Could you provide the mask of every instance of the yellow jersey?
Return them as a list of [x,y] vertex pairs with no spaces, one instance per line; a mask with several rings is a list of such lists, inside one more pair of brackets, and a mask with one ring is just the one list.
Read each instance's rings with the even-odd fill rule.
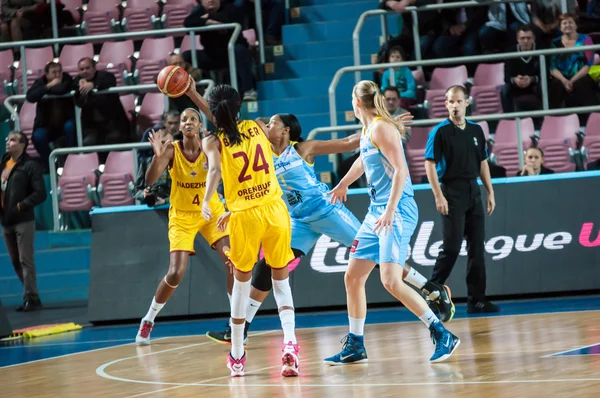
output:
[[222,176],[226,203],[230,211],[241,211],[264,205],[274,200],[281,198],[282,194],[275,172],[271,144],[262,129],[256,122],[249,120],[243,120],[238,123],[238,129],[242,136],[242,143],[231,146],[226,137],[218,135],[221,145],[221,154]]
[[[183,141],[177,141],[172,143],[174,150],[173,161],[169,168],[169,172],[172,184],[171,185],[170,200],[171,206],[178,210],[185,211],[194,211],[201,212],[202,208],[202,202],[205,194],[208,165],[206,156],[201,149],[196,159],[188,159],[183,152]],[[210,200],[212,209],[220,203],[216,192]]]

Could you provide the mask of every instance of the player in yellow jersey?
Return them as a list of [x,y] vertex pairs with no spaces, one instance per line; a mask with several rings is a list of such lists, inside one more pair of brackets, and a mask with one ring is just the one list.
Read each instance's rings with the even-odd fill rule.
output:
[[209,164],[205,196],[202,203],[202,213],[205,219],[214,219],[214,211],[210,205],[210,199],[222,177],[226,202],[230,212],[231,250],[229,258],[234,269],[234,283],[231,302],[231,338],[232,348],[227,361],[232,376],[243,376],[246,358],[243,345],[244,326],[251,285],[252,271],[262,244],[267,263],[272,267],[273,290],[284,332],[284,341],[282,347],[282,376],[298,376],[298,348],[295,335],[295,316],[287,265],[294,257],[291,247],[291,234],[290,219],[274,169],[271,145],[265,132],[266,128],[263,122],[236,119],[242,103],[239,94],[232,86],[219,85],[209,94],[208,103],[196,91],[193,81],[187,94],[216,126],[216,133],[203,138],[203,149],[207,156]]
[[[184,277],[190,255],[194,255],[194,240],[198,231],[226,263],[227,259],[225,252],[229,245],[229,231],[219,231],[217,227],[218,217],[225,212],[224,206],[220,201],[216,192],[212,191],[210,195],[205,197],[208,167],[206,155],[202,151],[200,137],[202,124],[199,112],[194,109],[188,108],[181,115],[180,130],[183,135],[183,140],[173,142],[169,139],[161,140],[154,132],[149,136],[155,155],[146,173],[146,183],[152,185],[167,168],[172,181],[171,187],[168,232],[170,244],[170,258],[169,271],[159,284],[149,310],[141,322],[136,339],[137,344],[145,345],[150,344],[150,333],[154,327],[154,318],[164,306]],[[212,217],[205,221],[201,214],[204,200],[211,211]],[[233,281],[228,270],[228,288],[232,289]]]

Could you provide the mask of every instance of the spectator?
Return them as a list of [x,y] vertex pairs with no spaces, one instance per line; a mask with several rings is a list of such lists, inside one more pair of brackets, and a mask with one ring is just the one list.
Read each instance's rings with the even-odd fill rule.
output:
[[383,93],[386,100],[387,109],[390,114],[395,117],[407,112],[408,111],[400,107],[400,92],[396,87],[392,86],[387,86]]
[[[579,5],[579,9],[581,13],[578,19],[578,31],[582,33],[590,33],[597,32],[600,25],[600,0],[590,0],[586,7],[587,0],[578,0]],[[598,36],[597,34],[595,42],[597,43]]]
[[[501,97],[504,112],[525,111],[530,110],[541,109],[540,69],[539,64],[539,57],[530,57],[513,58],[507,59],[505,63],[505,84],[503,87]],[[531,51],[536,49],[536,37],[530,25],[522,25],[517,32],[517,51]]]
[[[599,104],[595,89],[596,84],[588,73],[589,69],[593,64],[593,51],[576,52],[551,55],[550,71],[553,78],[549,88],[549,102],[551,108],[560,108],[564,99],[565,107],[591,106]],[[578,33],[574,14],[562,14],[559,18],[562,35],[552,41],[552,48],[570,48],[594,44],[588,35]],[[581,125],[585,125],[589,114],[579,114]]]
[[0,27],[4,41],[14,41],[31,40],[40,32],[39,25],[35,24],[33,19],[36,7],[44,2],[44,0],[2,0],[2,21]]
[[560,34],[558,18],[561,13],[561,0],[535,0],[531,2],[531,10],[532,22],[534,26],[534,32],[536,36],[538,44],[538,48],[545,48],[549,47],[551,41]]
[[508,3],[508,8],[506,3],[502,3],[490,5],[488,11],[488,21],[483,28],[480,29],[479,34],[480,45],[483,53],[495,52],[501,50],[505,42],[510,41],[512,45],[512,41],[516,36],[516,32],[519,26],[530,23],[530,17],[527,3],[523,2],[517,3]]
[[[194,68],[190,63],[186,62],[180,54],[172,53],[169,58],[169,65],[176,65],[182,67],[193,78],[195,82],[199,82],[202,78],[202,72],[199,68]],[[196,107],[195,105],[187,95],[182,95],[184,96],[169,99],[169,109],[175,109],[180,112],[181,112],[185,109],[192,107]],[[204,94],[204,88],[198,88],[198,92],[202,95]],[[152,150],[150,150],[150,154],[152,154]]]
[[26,152],[28,141],[27,137],[22,132],[16,131],[8,135],[6,146],[6,154],[0,163],[1,186],[0,201],[2,232],[7,250],[16,273],[24,287],[23,304],[18,307],[17,311],[33,311],[41,309],[41,301],[38,294],[36,283],[36,269],[34,259],[34,238],[35,232],[34,207],[44,202],[46,198],[46,193],[42,173],[37,163],[29,158]]
[[[181,134],[179,130],[180,120],[180,112],[174,109],[171,109],[163,115],[163,120],[158,124],[148,129],[144,132],[142,137],[141,142],[149,142],[149,135],[153,130],[157,131],[161,130],[165,130],[165,133],[169,134],[173,139],[177,140],[181,139]],[[140,161],[144,160],[153,156],[153,151],[151,147],[150,149],[146,150],[141,150],[138,152],[139,154]]]
[[[416,83],[411,71],[406,65],[398,68],[394,68],[394,75],[395,85],[398,90],[400,95],[399,106],[406,109],[416,104]],[[387,61],[389,63],[403,62],[406,58],[404,51],[401,47],[395,46],[390,49]],[[390,87],[390,69],[386,69],[382,74],[381,83],[381,88],[384,92],[389,85]]]
[[83,146],[124,143],[130,141],[129,121],[121,103],[118,94],[96,94],[92,90],[104,90],[116,86],[116,77],[108,71],[96,71],[95,63],[90,57],[84,57],[78,63],[79,74],[73,81],[73,90],[75,90],[75,102],[81,109],[81,118],[83,133]]
[[[265,45],[270,46],[281,44],[282,28],[285,22],[285,4],[283,0],[262,0],[261,3],[262,14],[265,15],[263,25],[266,25],[264,29],[264,35]],[[235,0],[234,2],[235,6],[239,8],[242,13],[248,17],[249,21],[249,25],[251,28],[256,25],[255,16],[254,0]]]
[[[184,21],[184,26],[188,28],[223,24],[228,23],[236,23],[243,24],[243,16],[235,5],[221,0],[201,0],[199,5],[194,8],[192,12]],[[232,29],[203,32],[200,38],[204,50],[197,50],[198,67],[203,70],[211,70],[229,68],[227,48]],[[238,91],[243,94],[243,101],[256,101],[257,95],[251,66],[252,60],[246,39],[240,34],[235,44],[234,50],[238,81]],[[182,55],[186,62],[191,63],[191,51],[185,51]]]
[[[446,58],[462,56],[473,56],[479,54],[479,31],[485,24],[487,20],[487,7],[483,6],[472,7],[449,9],[442,10],[441,15],[442,35],[437,38],[433,45],[433,55],[438,58]],[[476,63],[468,63],[467,67],[476,67]],[[445,0],[444,3],[450,3],[461,0]]]
[[74,121],[74,107],[72,98],[42,99],[46,95],[65,95],[71,90],[73,80],[69,74],[62,71],[61,63],[51,62],[45,66],[45,75],[35,80],[33,84],[26,94],[27,102],[36,103],[36,115],[32,137],[33,144],[40,156],[45,168],[48,168],[48,160],[50,152],[50,143],[64,136],[66,146],[73,147],[77,145],[76,131]]
[[[132,197],[136,200],[151,207],[169,203],[169,198],[171,186],[168,170],[165,170],[156,182],[150,186],[146,186],[145,179],[146,172],[152,160],[152,155],[142,160],[139,168],[136,181],[132,193]],[[173,136],[169,130],[165,129],[162,129],[158,132],[161,138],[161,141],[164,145],[169,139],[173,141]],[[177,125],[178,130],[179,125]]]
[[548,174],[555,174],[554,170],[547,168],[543,166],[544,162],[544,154],[542,149],[532,147],[527,150],[525,156],[525,166],[521,171],[517,172],[516,176],[532,176]]

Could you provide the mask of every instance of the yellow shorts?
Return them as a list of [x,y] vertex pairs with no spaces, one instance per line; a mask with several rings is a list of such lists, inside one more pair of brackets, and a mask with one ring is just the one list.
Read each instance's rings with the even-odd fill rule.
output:
[[212,208],[212,218],[209,222],[203,218],[201,212],[191,212],[178,210],[172,207],[170,208],[169,213],[168,235],[170,243],[170,252],[179,251],[186,251],[195,254],[194,245],[194,241],[197,233],[200,233],[211,247],[219,240],[229,235],[229,227],[223,232],[219,231],[217,227],[217,220],[225,211],[223,204],[220,202]]
[[235,268],[242,272],[251,272],[257,260],[261,244],[263,248],[266,261],[269,266],[276,269],[285,267],[294,257],[291,247],[291,234],[290,217],[285,204],[282,199],[278,199],[261,206],[238,212],[232,212],[229,223],[230,231],[230,242],[231,246],[230,259]]

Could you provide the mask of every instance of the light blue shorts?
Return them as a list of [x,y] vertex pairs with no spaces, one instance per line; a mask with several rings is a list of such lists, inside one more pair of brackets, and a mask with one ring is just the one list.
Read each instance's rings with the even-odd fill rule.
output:
[[375,223],[385,211],[386,205],[377,206],[371,205],[365,218],[352,245],[350,252],[350,257],[358,259],[369,260],[379,264],[387,262],[404,265],[407,258],[408,245],[417,225],[418,217],[418,208],[414,198],[411,197],[402,199],[395,213],[394,222],[392,226],[392,231],[388,231],[386,235],[382,233],[378,236],[373,230]]
[[343,205],[336,205],[331,211],[327,213],[320,219],[312,221],[302,221],[291,217],[292,241],[291,248],[300,250],[306,255],[312,248],[321,236],[325,235],[345,246],[350,247],[361,225],[357,218]]

